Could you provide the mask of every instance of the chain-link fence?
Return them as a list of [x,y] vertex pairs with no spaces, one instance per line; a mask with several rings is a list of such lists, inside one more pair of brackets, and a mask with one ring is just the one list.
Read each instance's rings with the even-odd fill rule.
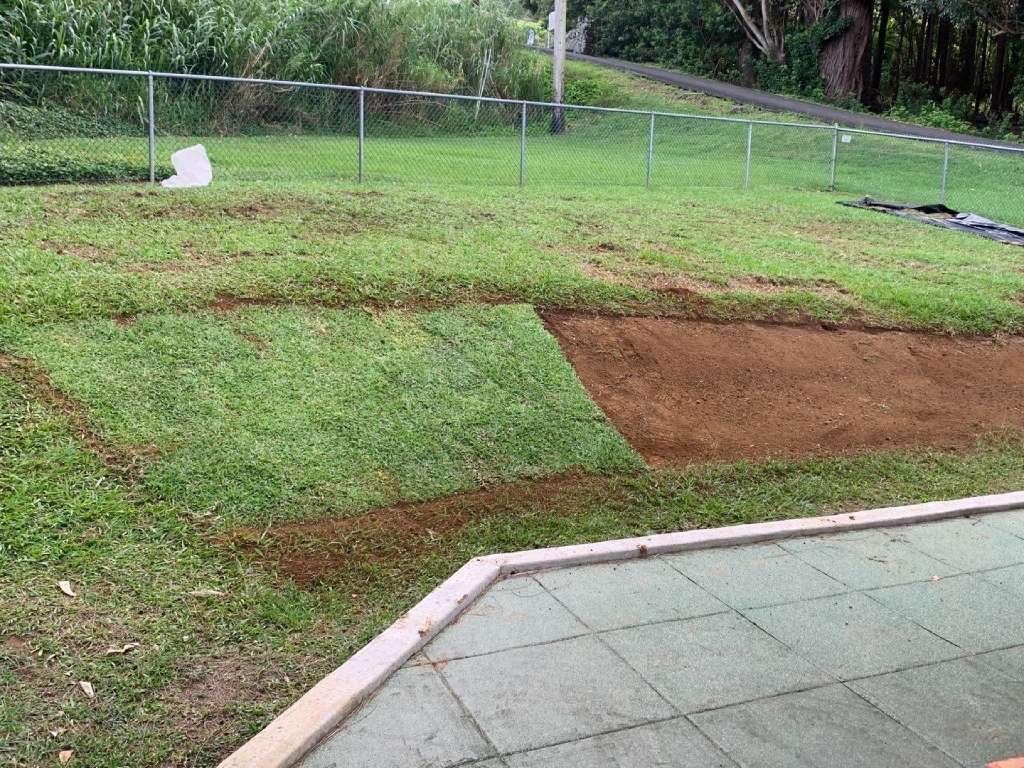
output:
[[399,182],[494,185],[627,185],[661,187],[778,187],[824,190],[920,203],[938,202],[1024,225],[1017,178],[1024,167],[1024,148],[879,133],[828,125],[590,107],[323,84],[111,70],[92,70],[0,64],[0,184],[103,181],[156,181],[170,174],[171,152],[200,142],[207,148],[217,179],[286,182]]

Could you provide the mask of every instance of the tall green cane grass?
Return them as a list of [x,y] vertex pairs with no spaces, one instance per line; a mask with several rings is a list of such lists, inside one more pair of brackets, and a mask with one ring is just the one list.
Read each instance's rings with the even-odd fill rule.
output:
[[[11,0],[0,7],[0,61],[288,79],[530,98],[543,96],[543,63],[523,50],[511,0],[214,0]],[[53,77],[8,72],[0,75],[0,99],[37,104],[51,103],[79,111],[136,119],[146,83],[140,79]],[[213,94],[199,86],[191,89],[195,111],[224,112],[218,97],[238,99],[238,94],[222,91]],[[281,100],[281,95],[266,90],[250,96],[246,106],[257,116]],[[186,87],[175,99],[191,95]]]

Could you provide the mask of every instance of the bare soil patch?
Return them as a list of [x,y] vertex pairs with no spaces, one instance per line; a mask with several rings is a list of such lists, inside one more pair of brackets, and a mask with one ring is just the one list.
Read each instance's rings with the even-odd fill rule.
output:
[[812,326],[743,323],[721,324],[674,318],[624,317],[548,311],[542,315],[594,400],[652,466],[678,466],[707,461],[843,455],[874,450],[926,447],[948,449],[968,447],[986,433],[1024,429],[1024,339],[957,338],[919,332],[851,330],[828,331]]
[[435,548],[439,542],[473,522],[491,516],[542,512],[546,514],[570,514],[588,501],[616,495],[612,478],[572,474],[500,485],[423,502],[406,503],[375,509],[358,516],[326,518],[263,528],[238,528],[225,536],[225,542],[253,555],[279,573],[302,585],[335,579],[367,563],[385,563],[389,565],[406,562],[415,568],[414,556]]

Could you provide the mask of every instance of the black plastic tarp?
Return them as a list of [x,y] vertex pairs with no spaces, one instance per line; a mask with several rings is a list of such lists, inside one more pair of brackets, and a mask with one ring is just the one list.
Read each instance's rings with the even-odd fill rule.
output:
[[1020,246],[1024,246],[1024,229],[993,221],[972,213],[962,213],[941,204],[915,205],[881,201],[868,197],[857,200],[841,201],[842,205],[879,211],[933,225],[970,233],[1001,242]]

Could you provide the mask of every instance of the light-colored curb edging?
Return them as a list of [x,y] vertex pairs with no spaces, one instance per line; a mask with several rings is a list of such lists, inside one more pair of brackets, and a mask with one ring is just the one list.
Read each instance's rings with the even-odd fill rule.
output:
[[587,544],[491,555],[473,559],[337,669],[322,680],[249,741],[222,762],[218,768],[288,768],[315,746],[392,674],[500,578],[529,571],[638,558],[654,555],[875,527],[903,525],[955,517],[1024,508],[1024,492],[1009,493],[862,511],[854,513],[696,530]]

